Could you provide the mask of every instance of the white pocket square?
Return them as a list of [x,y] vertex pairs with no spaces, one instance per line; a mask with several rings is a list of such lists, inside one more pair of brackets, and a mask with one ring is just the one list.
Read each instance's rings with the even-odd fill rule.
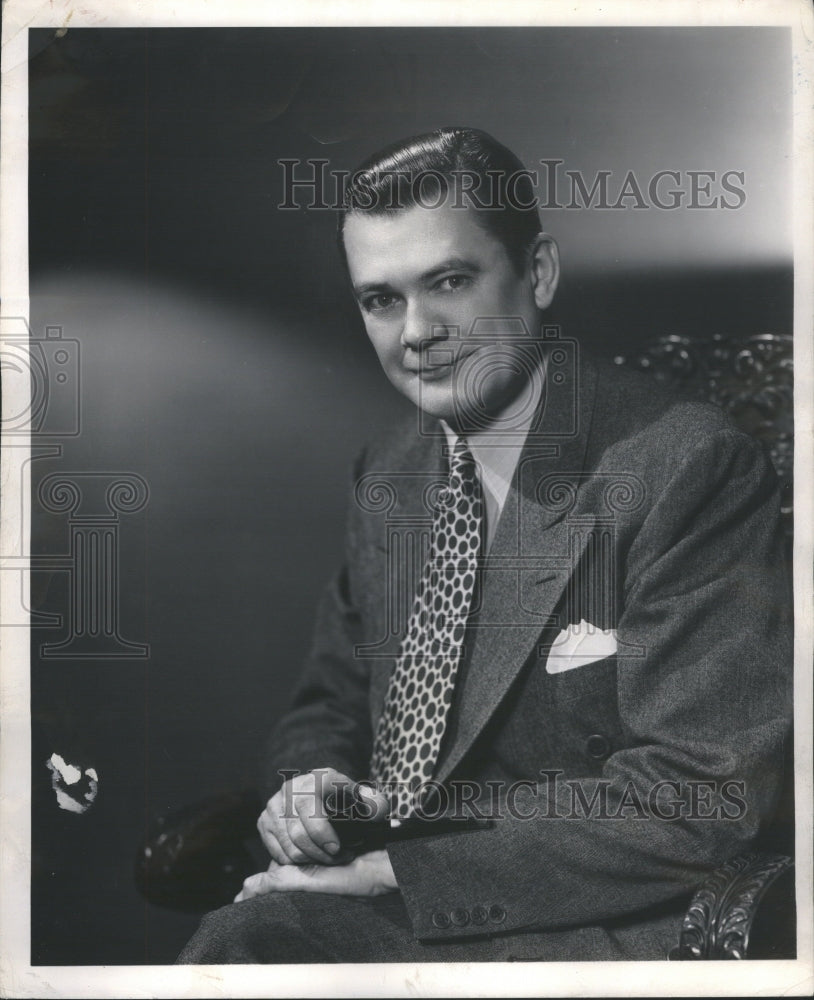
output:
[[572,624],[560,632],[552,645],[546,664],[546,673],[555,674],[579,667],[614,654],[617,650],[617,634],[615,629],[603,630],[583,619],[579,624]]

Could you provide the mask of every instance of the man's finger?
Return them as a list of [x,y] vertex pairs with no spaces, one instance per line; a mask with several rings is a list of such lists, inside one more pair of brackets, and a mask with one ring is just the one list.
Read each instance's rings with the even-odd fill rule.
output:
[[238,902],[271,892],[305,891],[360,896],[369,896],[397,890],[397,886],[386,851],[380,850],[359,856],[344,866],[326,866],[317,864],[281,866],[271,863],[267,871],[249,877],[234,902]]
[[264,841],[267,850],[272,859],[278,864],[283,865],[291,863],[276,837],[271,833],[268,838]]
[[265,810],[258,819],[257,826],[259,832],[263,843],[273,860],[280,864],[289,864],[291,863],[282,848],[275,830],[275,822],[273,817]]
[[268,829],[271,835],[268,846],[275,844],[278,850],[274,860],[283,865],[299,864],[307,862],[308,858],[293,844],[288,835],[286,820],[280,816],[273,814],[267,814]]
[[249,876],[245,881],[240,895],[241,901],[272,892],[303,891],[337,891],[331,887],[336,880],[330,876],[338,870],[319,865],[299,865],[277,866],[271,864],[268,871]]
[[240,902],[271,892],[305,890],[314,889],[314,880],[308,873],[326,869],[321,866],[298,866],[294,865],[278,866],[271,864],[268,870],[251,876],[244,880],[242,890],[235,898],[234,902]]
[[275,829],[278,841],[286,857],[285,864],[292,864],[296,865],[310,863],[311,859],[292,841],[289,835],[289,823],[282,820]]
[[[286,830],[289,840],[304,857],[305,861],[309,861],[319,864],[329,864],[333,862],[333,855],[324,850],[314,843],[302,822],[297,819],[288,822]],[[338,840],[334,836],[334,841]]]
[[304,832],[307,842],[298,839],[299,830],[297,823],[289,824],[288,831],[291,840],[314,860],[323,863],[332,863],[340,849],[339,838],[328,820],[324,815],[316,814],[312,803],[300,799],[295,801],[295,809],[299,818],[299,824]]
[[273,876],[268,872],[262,872],[245,878],[241,892],[235,897],[234,902],[236,903],[250,899],[256,896],[265,894],[271,891],[274,883]]
[[276,794],[272,799],[269,800],[264,809],[259,816],[257,822],[257,826],[262,836],[267,832],[273,832],[276,818],[279,814],[279,811]]

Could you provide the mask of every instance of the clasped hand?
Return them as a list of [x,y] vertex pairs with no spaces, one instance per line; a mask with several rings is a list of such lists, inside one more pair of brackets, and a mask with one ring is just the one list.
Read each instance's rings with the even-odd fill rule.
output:
[[[324,805],[327,798],[355,785],[354,781],[333,769],[325,768],[299,775],[285,783],[267,804],[257,823],[258,831],[272,859],[268,869],[246,879],[235,903],[270,892],[307,891],[362,896],[378,895],[398,889],[386,849],[355,856],[341,848],[338,837],[326,815]],[[370,805],[370,819],[386,817],[389,808],[387,799],[382,793],[365,786],[359,786],[359,793]]]

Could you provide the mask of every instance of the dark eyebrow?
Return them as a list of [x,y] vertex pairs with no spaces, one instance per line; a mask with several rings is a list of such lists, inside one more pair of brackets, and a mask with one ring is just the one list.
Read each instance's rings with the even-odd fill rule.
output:
[[[466,258],[452,257],[441,262],[436,266],[422,274],[419,279],[423,283],[428,283],[444,272],[455,270],[465,270],[476,273],[481,271],[480,265]],[[353,287],[357,298],[372,291],[379,293],[396,291],[388,282],[381,283],[364,283]]]
[[432,269],[422,274],[421,279],[424,283],[430,281],[442,273],[454,270],[466,270],[476,273],[481,270],[480,265],[465,258],[453,257],[447,259]]
[[393,292],[394,290],[390,284],[386,282],[381,283],[377,283],[365,283],[353,286],[353,290],[357,298],[367,293],[374,291],[378,293],[385,292]]

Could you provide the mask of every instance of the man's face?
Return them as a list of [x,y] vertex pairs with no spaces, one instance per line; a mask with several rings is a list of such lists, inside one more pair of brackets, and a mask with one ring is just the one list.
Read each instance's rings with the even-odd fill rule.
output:
[[521,345],[539,334],[541,309],[549,305],[557,280],[557,248],[549,238],[542,238],[523,274],[518,274],[501,243],[477,223],[473,210],[444,205],[438,208],[413,207],[386,216],[352,212],[345,221],[344,242],[351,280],[368,334],[384,370],[393,385],[426,412],[464,430],[468,413],[476,425],[485,416],[496,416],[511,403],[528,381],[529,351]]

